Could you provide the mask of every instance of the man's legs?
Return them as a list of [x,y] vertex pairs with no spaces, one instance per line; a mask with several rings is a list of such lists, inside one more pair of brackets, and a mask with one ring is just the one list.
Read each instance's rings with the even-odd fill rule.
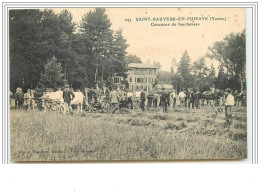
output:
[[74,113],[72,111],[72,106],[71,108],[70,102],[66,102],[68,106],[68,110],[70,113]]
[[157,100],[154,100],[153,103],[155,108],[157,108]]
[[177,107],[176,106],[176,98],[174,98],[173,101],[173,108]]
[[164,110],[165,108],[165,113],[167,113],[167,106],[168,106],[166,102],[165,101],[165,106]]
[[144,105],[145,107],[144,102],[145,104],[144,100],[141,100],[141,105],[140,105],[143,112],[145,110]]
[[233,118],[232,115],[232,107],[230,106],[226,106],[225,109],[226,124],[228,126],[230,126],[232,123]]
[[130,103],[130,108],[133,109],[133,103],[132,98],[128,98],[128,103]]
[[195,99],[191,100],[192,108],[193,110],[194,108],[194,104],[195,100],[193,100]]

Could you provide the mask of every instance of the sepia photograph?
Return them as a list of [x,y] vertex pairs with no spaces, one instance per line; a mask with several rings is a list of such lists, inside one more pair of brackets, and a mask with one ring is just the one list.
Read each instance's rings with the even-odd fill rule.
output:
[[160,161],[191,160],[241,160],[247,158],[247,109],[246,8],[166,8],[124,7],[112,8],[83,8],[10,9],[8,15],[8,36],[10,100],[10,157],[12,162],[77,162],[100,161]]

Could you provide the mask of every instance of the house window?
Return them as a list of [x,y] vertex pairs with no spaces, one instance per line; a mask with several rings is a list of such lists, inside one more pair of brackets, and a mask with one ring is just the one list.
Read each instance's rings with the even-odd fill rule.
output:
[[129,77],[129,82],[133,83],[132,82],[132,77]]
[[137,83],[146,83],[147,82],[147,78],[137,78]]

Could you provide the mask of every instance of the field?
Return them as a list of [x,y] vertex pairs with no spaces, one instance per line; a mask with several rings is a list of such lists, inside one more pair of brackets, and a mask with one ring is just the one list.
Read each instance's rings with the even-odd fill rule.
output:
[[131,110],[123,109],[113,115],[106,113],[89,113],[85,112],[79,115],[63,115],[50,111],[45,113],[35,110],[30,112],[15,110],[10,110],[11,130],[11,160],[16,162],[21,161],[68,161],[115,160],[171,160],[194,159],[242,159],[247,157],[247,127],[246,108],[234,108],[233,123],[229,130],[225,126],[224,113],[219,113],[214,123],[212,117],[212,111],[206,106],[199,110],[183,109],[179,108],[175,110],[170,109],[169,113],[164,114],[160,108],[144,112],[140,110]]

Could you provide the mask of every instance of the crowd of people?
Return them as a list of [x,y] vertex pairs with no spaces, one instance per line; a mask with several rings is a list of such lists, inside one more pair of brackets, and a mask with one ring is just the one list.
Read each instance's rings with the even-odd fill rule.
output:
[[[170,109],[175,109],[177,105],[179,108],[200,109],[204,104],[214,108],[225,104],[226,112],[226,119],[228,123],[230,123],[232,110],[228,106],[246,106],[246,92],[244,91],[239,94],[237,90],[232,94],[231,89],[227,89],[225,92],[220,90],[208,91],[201,92],[190,88],[186,90],[182,89],[178,94],[173,90],[166,91],[164,87],[160,90],[154,90],[150,92],[146,92],[140,87],[135,91],[128,90],[124,86],[118,87],[113,87],[110,89],[104,84],[100,89],[99,87],[93,88],[85,88],[83,92],[85,98],[84,101],[84,109],[86,110],[93,111],[99,108],[103,111],[105,107],[101,105],[106,105],[108,110],[114,113],[122,108],[131,109],[152,110],[150,109],[160,107],[165,114]],[[22,88],[18,87],[15,93],[10,92],[10,99],[14,99],[15,105],[14,104],[15,109],[24,109],[28,110],[33,109],[36,107],[42,108],[44,102],[48,102],[48,93],[55,91],[51,89],[44,90],[37,88],[33,90],[29,89],[24,94]],[[63,98],[65,103],[71,108],[70,102],[75,97],[73,89],[66,85],[64,89],[59,88],[55,93],[59,92]],[[76,90],[75,92],[80,92],[80,90]],[[232,100],[230,100],[230,96],[232,96]]]

